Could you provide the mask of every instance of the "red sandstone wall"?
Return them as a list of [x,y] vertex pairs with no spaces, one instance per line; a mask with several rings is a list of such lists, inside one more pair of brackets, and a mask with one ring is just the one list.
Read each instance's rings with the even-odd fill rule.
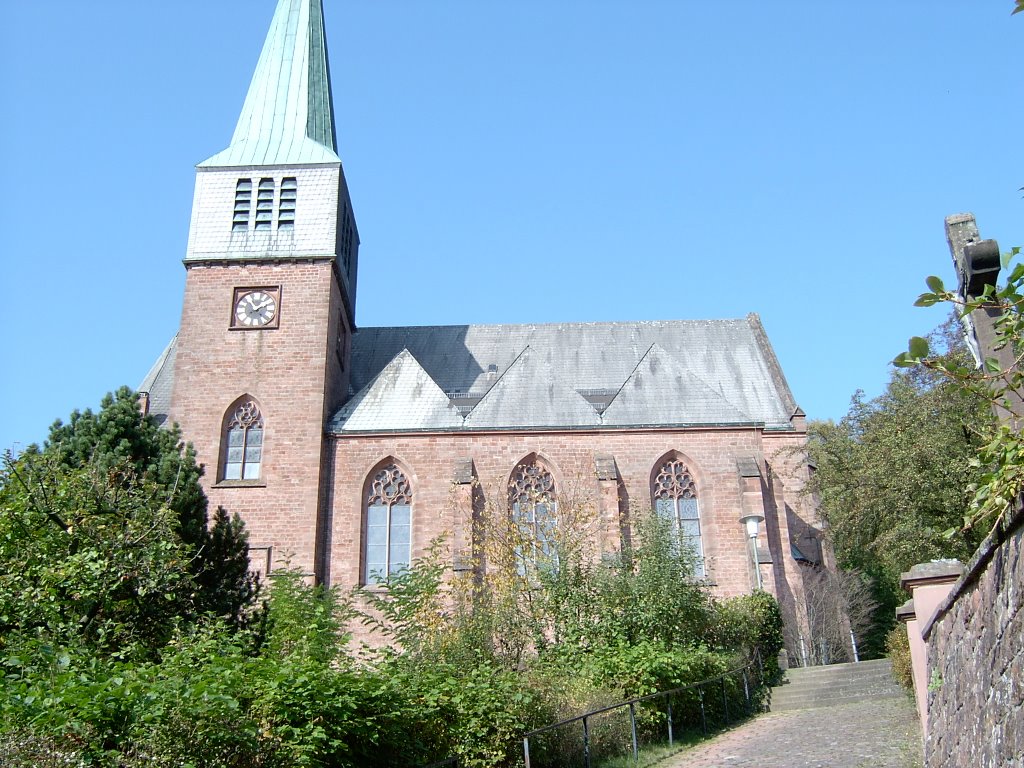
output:
[[[331,296],[337,294],[330,261],[310,263],[202,265],[189,266],[179,337],[171,415],[196,448],[199,462],[205,466],[204,485],[213,510],[218,504],[241,515],[249,528],[252,547],[274,545],[274,565],[281,565],[284,553],[293,553],[292,564],[312,574],[319,504],[326,387],[336,390],[341,385],[339,372],[328,370],[328,327],[339,322],[340,303],[334,304]],[[236,399],[248,393],[258,401],[265,421],[264,452],[260,482],[250,485],[219,482],[221,433],[226,412]],[[230,330],[234,287],[281,285],[278,329]]]
[[768,504],[773,506],[772,515],[767,514],[766,534],[772,542],[776,553],[772,567],[775,581],[778,587],[775,593],[780,602],[786,621],[786,643],[792,658],[798,660],[800,637],[808,642],[811,635],[806,608],[806,594],[803,567],[790,556],[790,541],[809,557],[820,556],[827,567],[833,567],[821,537],[821,523],[814,501],[805,490],[811,478],[803,448],[807,437],[802,433],[770,433],[765,435],[765,456],[768,467],[766,478]]
[[[347,436],[331,438],[333,471],[329,577],[332,584],[348,587],[360,581],[363,534],[362,496],[366,475],[386,457],[392,456],[404,466],[413,485],[413,558],[419,555],[432,538],[453,532],[461,514],[463,526],[471,510],[454,508],[453,477],[458,459],[472,458],[483,491],[495,506],[503,504],[507,476],[523,457],[537,452],[552,468],[561,494],[570,486],[578,486],[577,496],[608,505],[609,493],[601,494],[594,466],[595,453],[614,456],[623,484],[625,504],[649,509],[651,504],[650,477],[659,460],[674,449],[686,458],[696,482],[701,505],[702,529],[707,569],[719,595],[726,596],[750,592],[752,575],[743,527],[737,522],[742,514],[741,491],[736,459],[761,456],[764,445],[758,430],[681,430],[604,432],[452,434],[383,436]],[[595,510],[607,519],[610,511],[599,507]],[[773,582],[769,573],[766,587]]]

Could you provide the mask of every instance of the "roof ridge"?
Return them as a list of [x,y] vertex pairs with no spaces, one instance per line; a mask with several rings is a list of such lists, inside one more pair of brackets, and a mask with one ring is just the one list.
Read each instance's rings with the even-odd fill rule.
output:
[[176,331],[171,340],[165,347],[163,351],[157,360],[151,367],[145,376],[136,391],[142,392],[149,391],[160,375],[163,371],[163,368],[172,349],[176,347],[178,334]]
[[629,375],[625,378],[601,413],[602,422],[604,414],[618,398],[626,384],[634,377],[639,367],[657,345],[657,342],[652,342],[645,353],[640,356]]
[[[546,359],[531,360],[535,350],[528,344],[474,406],[465,417],[465,427],[479,426],[479,420],[486,420],[488,411],[493,420],[495,409],[498,414],[517,398],[527,397],[531,405],[538,404],[540,410],[530,410],[524,417],[526,422],[515,426],[539,427],[585,425],[596,426],[600,424],[600,418],[591,404],[557,373],[553,365]],[[549,424],[551,405],[562,403],[565,408],[557,409],[560,415],[575,415],[576,421],[571,420],[559,425]],[[526,379],[527,386],[519,388],[509,386],[508,382],[515,376],[524,376],[538,373],[527,368],[527,365],[539,366],[541,375]],[[543,392],[550,385],[555,400],[547,399],[548,411],[544,410],[545,398],[536,396],[538,392]]]
[[[730,400],[722,393],[694,373],[679,361],[669,352],[656,342],[650,345],[620,389],[601,414],[601,422],[606,424],[608,415],[614,416],[616,403],[620,401],[620,397],[628,384],[636,378],[644,361],[648,360],[656,350],[673,369],[675,373],[684,377],[704,391],[706,397],[709,393],[712,402],[716,401],[728,407],[734,414],[743,417],[743,423],[755,421],[750,414]],[[619,407],[626,408],[626,404]]]
[[481,396],[477,403],[463,416],[464,422],[468,420],[473,413],[481,405],[503,380],[506,376],[530,350],[531,346],[527,344]]
[[750,327],[754,338],[763,354],[774,386],[786,410],[792,415],[798,407],[794,396],[762,323],[759,314],[751,311],[746,317],[746,321]]
[[579,327],[590,326],[651,325],[676,325],[681,324],[704,325],[729,323],[747,325],[747,318],[720,318],[702,319],[690,318],[684,319],[637,320],[581,321],[567,321],[508,323],[463,323],[416,325],[388,326],[360,326],[355,332],[391,330],[399,331],[435,329],[474,328],[513,328],[570,326]]

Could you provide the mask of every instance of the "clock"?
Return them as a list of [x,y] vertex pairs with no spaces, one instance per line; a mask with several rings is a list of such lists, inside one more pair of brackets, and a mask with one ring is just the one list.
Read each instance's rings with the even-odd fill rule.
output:
[[277,318],[278,306],[277,289],[236,289],[232,323],[232,328],[249,329],[265,328],[271,326]]

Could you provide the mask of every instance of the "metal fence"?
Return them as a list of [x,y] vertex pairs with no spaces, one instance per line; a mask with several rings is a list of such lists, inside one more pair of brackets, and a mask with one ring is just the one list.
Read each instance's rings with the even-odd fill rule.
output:
[[[542,744],[537,767],[548,765],[565,765],[566,756],[582,748],[581,762],[584,768],[591,768],[593,759],[602,759],[624,751],[627,744],[635,762],[639,762],[639,752],[642,741],[660,741],[666,738],[669,746],[674,745],[678,737],[686,733],[698,733],[702,736],[752,714],[760,707],[765,690],[763,668],[760,655],[756,652],[747,664],[714,677],[685,686],[632,699],[597,709],[529,732],[522,737],[525,768],[531,768],[531,739],[536,748],[540,736],[558,734],[554,744]],[[575,727],[575,738],[564,731],[571,726]],[[616,716],[621,716],[618,723],[612,722]],[[595,730],[595,722],[600,722],[601,727]],[[624,718],[628,711],[628,727]]]

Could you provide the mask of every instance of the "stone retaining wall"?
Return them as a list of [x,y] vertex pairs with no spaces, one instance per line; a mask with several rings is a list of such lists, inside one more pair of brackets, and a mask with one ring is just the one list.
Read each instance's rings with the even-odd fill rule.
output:
[[928,645],[928,731],[925,749],[927,768],[1024,768],[1024,509],[1019,509],[1014,516],[992,533],[978,551],[966,571],[921,633]]

